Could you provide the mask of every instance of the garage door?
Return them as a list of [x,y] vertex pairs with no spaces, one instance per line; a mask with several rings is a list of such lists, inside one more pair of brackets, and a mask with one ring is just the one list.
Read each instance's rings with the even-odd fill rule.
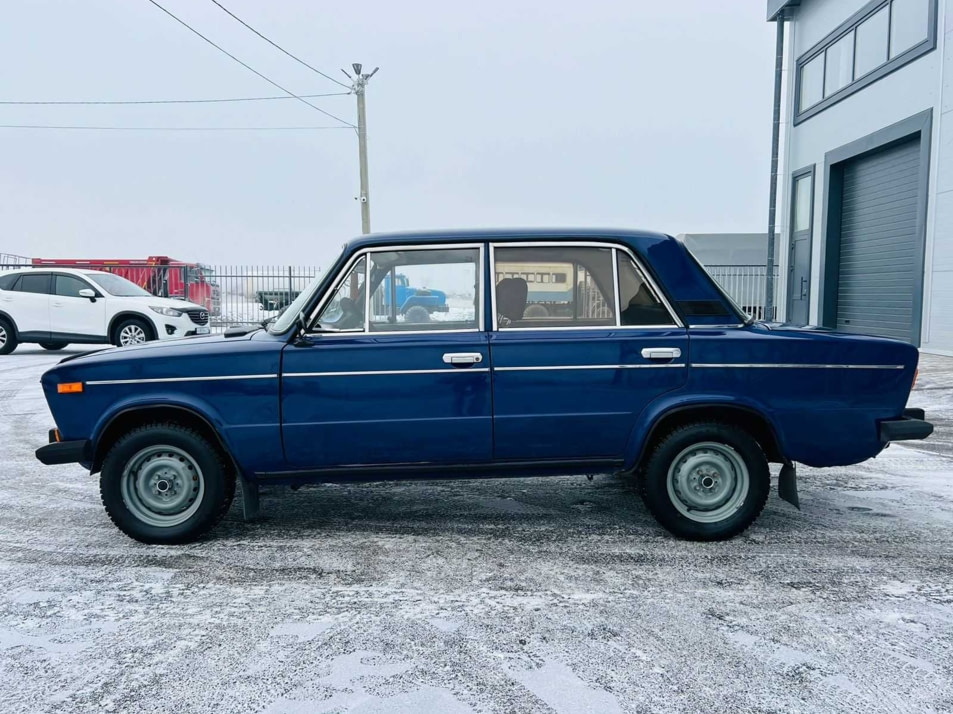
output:
[[915,315],[919,315],[921,295],[918,287],[922,274],[922,239],[918,231],[918,187],[920,152],[919,139],[913,139],[844,164],[839,279],[837,293],[836,327],[840,330],[900,338],[915,343],[919,343],[919,325],[915,323]]

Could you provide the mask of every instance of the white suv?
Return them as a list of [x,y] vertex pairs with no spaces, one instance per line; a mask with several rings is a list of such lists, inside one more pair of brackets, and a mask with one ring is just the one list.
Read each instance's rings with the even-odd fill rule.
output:
[[119,346],[141,343],[151,340],[176,338],[209,333],[209,314],[205,308],[185,301],[156,297],[128,280],[117,275],[93,270],[30,268],[3,273],[0,277],[0,355],[11,353],[20,342],[38,343],[47,350],[58,350],[70,343],[109,343]]

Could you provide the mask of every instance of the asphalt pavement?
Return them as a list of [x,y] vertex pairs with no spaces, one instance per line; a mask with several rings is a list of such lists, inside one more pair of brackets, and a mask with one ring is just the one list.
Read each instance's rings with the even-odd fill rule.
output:
[[702,544],[675,540],[654,523],[630,485],[620,477],[395,482],[266,491],[261,521],[244,523],[238,505],[204,542],[182,547],[151,547],[131,541],[111,525],[100,504],[97,481],[77,466],[43,467],[32,456],[52,423],[38,384],[40,373],[65,355],[23,345],[13,355],[0,357],[0,442],[6,454],[0,469],[0,712],[214,712],[218,713],[457,712],[953,712],[953,358],[925,357],[911,406],[924,406],[939,429],[928,442],[893,447],[863,465],[823,470],[799,468],[802,512],[772,496],[760,521],[742,536],[726,543]]

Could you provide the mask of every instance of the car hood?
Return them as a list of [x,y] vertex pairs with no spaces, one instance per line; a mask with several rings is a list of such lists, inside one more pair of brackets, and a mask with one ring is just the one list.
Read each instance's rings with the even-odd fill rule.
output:
[[116,297],[116,299],[135,301],[144,305],[160,307],[170,307],[174,309],[185,311],[186,310],[207,310],[202,306],[188,301],[152,296],[133,296],[129,297]]

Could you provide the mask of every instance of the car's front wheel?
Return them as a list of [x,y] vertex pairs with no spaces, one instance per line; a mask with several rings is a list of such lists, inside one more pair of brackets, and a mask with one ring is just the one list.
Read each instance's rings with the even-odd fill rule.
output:
[[5,355],[14,351],[18,344],[16,332],[12,323],[4,317],[0,317],[0,355]]
[[152,328],[144,319],[138,318],[127,318],[118,323],[113,332],[112,339],[112,343],[117,346],[127,346],[141,344],[155,339]]
[[673,534],[686,539],[706,541],[728,539],[741,533],[757,519],[764,507],[770,490],[770,474],[767,460],[759,444],[747,431],[735,425],[713,422],[692,423],[675,429],[657,441],[653,446],[640,479],[640,492],[648,508],[660,523]]
[[194,430],[177,424],[160,423],[141,427],[128,432],[113,445],[103,463],[100,478],[101,497],[108,515],[117,527],[135,540],[150,544],[178,544],[191,542],[199,538],[215,525],[227,512],[235,493],[235,477],[220,450],[206,438]]
[[50,351],[57,351],[62,349],[66,347],[68,343],[62,342],[40,342],[39,345],[44,349]]

